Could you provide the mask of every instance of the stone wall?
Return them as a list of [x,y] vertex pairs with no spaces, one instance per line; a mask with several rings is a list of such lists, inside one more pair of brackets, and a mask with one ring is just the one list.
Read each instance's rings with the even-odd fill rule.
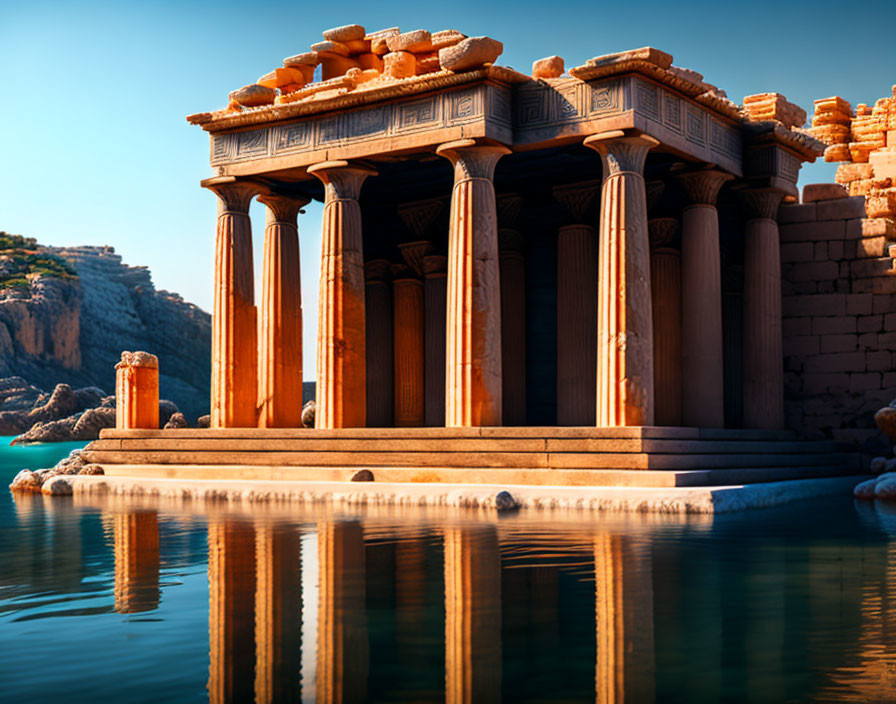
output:
[[872,454],[883,446],[883,437],[874,424],[873,413],[896,397],[896,271],[889,246],[896,237],[894,222],[886,218],[866,218],[864,196],[846,197],[846,190],[834,184],[806,186],[802,203],[781,206],[779,214],[783,284],[783,324],[785,367],[785,401],[788,425],[810,437],[826,437],[857,443]]

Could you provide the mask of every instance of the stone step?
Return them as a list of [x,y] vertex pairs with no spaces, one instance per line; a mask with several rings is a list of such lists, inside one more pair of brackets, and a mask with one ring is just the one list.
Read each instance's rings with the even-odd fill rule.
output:
[[90,443],[91,451],[167,451],[340,452],[561,452],[692,454],[793,453],[835,452],[844,448],[834,442],[800,441],[691,440],[645,439],[545,438],[437,438],[427,437],[418,439],[396,438],[324,438],[306,437],[261,439],[247,438],[158,437],[154,438],[106,438]]
[[102,464],[163,464],[301,466],[371,467],[396,466],[443,467],[484,467],[535,469],[699,469],[733,467],[779,467],[804,465],[841,464],[847,467],[852,454],[826,452],[812,453],[672,454],[578,452],[464,452],[412,451],[392,452],[360,451],[304,452],[274,451],[258,452],[254,451],[122,450],[94,449],[89,445],[83,453],[87,461]]
[[[783,468],[743,468],[718,470],[662,471],[636,471],[597,469],[555,469],[551,470],[521,469],[422,467],[373,468],[374,480],[381,482],[416,483],[491,484],[546,486],[688,487],[709,486],[726,486],[789,480],[841,476],[852,473],[841,465],[835,463],[812,466],[798,466]],[[298,481],[315,482],[349,482],[359,468],[331,467],[267,467],[255,465],[192,465],[158,464],[132,465],[104,465],[106,476],[182,480]]]
[[101,439],[146,438],[257,438],[264,439],[287,438],[379,439],[458,438],[553,438],[620,439],[739,440],[794,440],[797,436],[790,430],[714,429],[648,426],[611,428],[552,426],[526,427],[484,427],[462,428],[429,427],[413,428],[346,428],[333,430],[294,428],[275,429],[245,428],[197,428],[162,430],[131,430],[103,429],[100,435]]

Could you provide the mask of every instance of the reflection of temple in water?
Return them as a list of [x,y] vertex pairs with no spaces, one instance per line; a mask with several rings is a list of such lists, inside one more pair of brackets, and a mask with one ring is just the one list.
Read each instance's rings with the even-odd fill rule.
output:
[[[601,704],[662,701],[766,700],[772,692],[794,701],[887,701],[894,690],[896,663],[896,554],[879,546],[784,546],[773,551],[737,544],[736,557],[725,557],[720,543],[670,542],[660,549],[652,536],[592,529],[525,530],[508,523],[452,523],[410,526],[373,522],[323,520],[304,526],[215,518],[208,526],[209,627],[209,698],[211,702],[595,701]],[[115,609],[125,614],[159,607],[159,524],[155,511],[111,514],[115,551]],[[303,600],[303,573],[317,577],[317,597]],[[303,534],[315,533],[316,551],[304,552]],[[840,633],[832,648],[826,637]],[[863,550],[861,561],[848,552]]]

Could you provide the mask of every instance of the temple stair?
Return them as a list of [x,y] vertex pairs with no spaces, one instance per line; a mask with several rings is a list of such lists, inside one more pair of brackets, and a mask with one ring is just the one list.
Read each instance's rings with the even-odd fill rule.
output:
[[363,428],[332,430],[290,429],[253,429],[106,430],[84,450],[87,461],[101,465],[107,475],[155,478],[325,481],[348,481],[361,468],[372,470],[376,481],[593,486],[716,486],[848,475],[858,472],[858,456],[835,442],[798,440],[790,431],[772,431],[642,427],[634,428],[504,427],[500,428]]

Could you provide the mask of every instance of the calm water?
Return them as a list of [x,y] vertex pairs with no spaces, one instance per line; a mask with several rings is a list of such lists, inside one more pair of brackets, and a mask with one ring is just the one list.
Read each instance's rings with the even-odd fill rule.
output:
[[[896,508],[861,506],[846,498],[719,518],[599,517],[569,514],[545,518],[467,513],[259,509],[253,514],[179,506],[114,502],[80,505],[77,500],[11,496],[0,492],[0,700],[30,702],[376,701],[380,702],[475,701],[537,702],[896,701]],[[21,466],[48,466],[71,448],[0,449],[4,486]]]

